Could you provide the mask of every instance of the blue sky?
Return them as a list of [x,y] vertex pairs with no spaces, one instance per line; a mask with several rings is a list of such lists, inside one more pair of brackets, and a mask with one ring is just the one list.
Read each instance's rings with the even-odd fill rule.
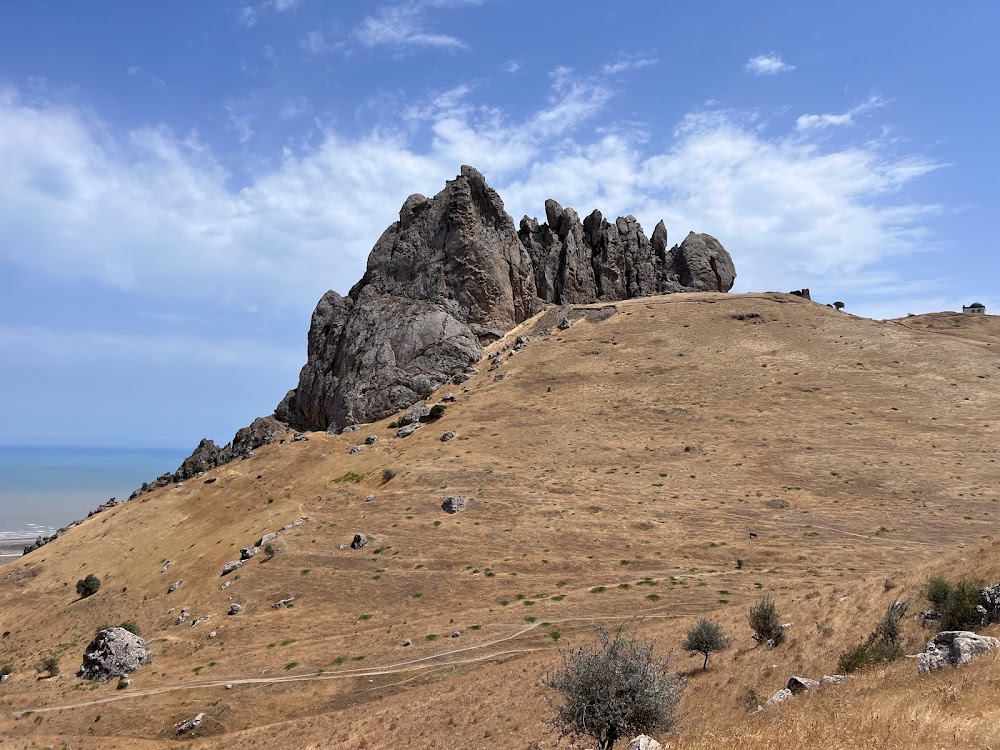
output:
[[879,318],[946,309],[977,300],[1000,312],[993,247],[998,171],[998,62],[993,50],[1000,9],[993,2],[737,2],[452,0],[195,2],[25,2],[0,3],[0,442],[193,445],[203,435],[225,442],[235,429],[271,409],[295,382],[304,357],[309,314],[324,290],[346,291],[362,274],[367,253],[409,193],[433,194],[466,163],[477,166],[501,193],[512,216],[540,215],[549,196],[584,213],[635,214],[648,231],[663,217],[674,242],[691,230],[713,233],[732,252],[739,272],[736,291],[810,289],[822,301],[843,300],[850,312]]

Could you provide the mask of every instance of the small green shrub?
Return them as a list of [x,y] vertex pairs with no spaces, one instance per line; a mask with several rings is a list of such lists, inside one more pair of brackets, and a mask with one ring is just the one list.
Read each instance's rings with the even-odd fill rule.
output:
[[721,624],[703,617],[699,622],[688,630],[681,647],[685,651],[701,653],[704,657],[703,670],[707,670],[707,664],[710,653],[724,650],[729,647],[731,640],[726,636]]
[[429,415],[429,420],[434,421],[438,420],[445,414],[446,408],[443,404],[438,404],[431,407]]
[[396,476],[396,472],[391,469],[387,468],[383,470],[381,477],[381,483],[386,484]]
[[101,581],[93,574],[89,574],[84,578],[79,580],[76,584],[76,591],[81,598],[86,598],[96,593],[101,588]]
[[769,596],[765,597],[752,606],[748,614],[748,623],[753,631],[755,640],[761,643],[769,643],[776,646],[783,640],[784,633],[781,627],[780,620],[775,604]]
[[971,579],[961,579],[954,583],[949,582],[941,577],[930,577],[924,587],[923,594],[940,616],[941,630],[978,630],[981,626],[981,616],[977,610],[980,600],[982,583]]
[[40,666],[42,671],[46,672],[51,677],[56,677],[59,673],[59,661],[57,657],[53,655],[54,656],[49,656],[43,659]]

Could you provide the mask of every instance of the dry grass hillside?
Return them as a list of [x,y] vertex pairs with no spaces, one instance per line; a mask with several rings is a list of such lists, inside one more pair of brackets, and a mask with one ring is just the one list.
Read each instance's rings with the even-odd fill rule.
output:
[[[557,663],[557,648],[592,641],[594,625],[643,618],[639,629],[689,675],[677,732],[659,739],[668,747],[987,748],[1000,736],[1000,663],[989,656],[963,669],[919,679],[909,658],[755,715],[745,708],[751,691],[766,699],[794,673],[814,677],[834,672],[839,652],[863,639],[895,597],[914,596],[931,572],[1000,581],[996,526],[1000,513],[1000,319],[941,314],[881,322],[853,317],[792,296],[685,294],[615,303],[617,314],[542,334],[531,320],[492,348],[500,350],[526,332],[531,342],[492,372],[486,359],[468,384],[442,389],[458,396],[441,419],[400,440],[386,420],[346,436],[310,435],[308,442],[274,444],[183,486],[165,488],[95,517],[0,572],[0,662],[12,662],[14,677],[0,687],[0,742],[4,747],[141,748],[552,748],[543,675]],[[136,621],[155,656],[127,689],[84,683],[73,675],[97,626]],[[685,629],[708,612],[734,636],[733,648],[712,657],[708,673],[678,648]],[[746,608],[764,594],[773,595],[789,628],[787,642],[770,651],[756,645],[746,624]],[[221,567],[261,536],[302,518],[275,541],[273,559],[261,554],[224,579]],[[905,631],[908,654],[918,652],[931,634],[909,618]],[[104,581],[97,595],[78,601],[73,586],[89,572]],[[50,654],[59,657],[63,676],[41,679],[34,665]],[[202,727],[178,741],[172,727],[203,711]],[[469,499],[466,511],[446,515],[440,503],[456,493]],[[372,537],[366,548],[341,550],[360,531]],[[347,450],[371,434],[381,439],[355,456]],[[201,622],[174,624],[182,606]],[[295,606],[274,610],[271,603],[288,596]],[[244,609],[227,617],[231,601]]]

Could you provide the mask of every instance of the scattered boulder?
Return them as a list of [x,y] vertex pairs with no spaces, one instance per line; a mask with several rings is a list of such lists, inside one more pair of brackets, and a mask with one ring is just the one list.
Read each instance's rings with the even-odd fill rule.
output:
[[835,674],[837,675],[824,675],[819,682],[822,687],[839,684],[846,680],[846,675]]
[[376,444],[380,439],[378,435],[371,435],[365,438],[364,444],[370,446]]
[[503,373],[499,373],[494,376],[493,381],[494,383],[501,382],[504,378],[505,377]]
[[419,402],[410,407],[401,415],[397,421],[398,426],[404,426],[425,420],[430,416],[431,410],[427,403]]
[[411,642],[410,639],[405,639],[401,642],[403,647],[407,647],[411,646]]
[[558,329],[564,331],[569,329],[573,324],[564,316],[557,326]]
[[942,631],[935,635],[928,643],[918,662],[918,672],[924,674],[945,668],[962,666],[972,659],[1000,647],[1000,640],[994,637],[984,636],[968,631]]
[[228,614],[231,616],[238,614],[242,611],[242,606],[237,603],[231,603]]
[[196,730],[202,724],[205,714],[203,713],[198,713],[197,715],[185,721],[180,723],[175,726],[175,733],[178,735],[182,735],[190,733]]
[[167,594],[173,593],[175,591],[179,588],[183,581],[181,580],[177,580],[168,587]]
[[242,567],[244,560],[241,559],[228,562],[224,565],[221,575],[225,576]]
[[255,546],[249,547],[244,547],[240,549],[240,559],[244,561],[248,560],[255,556],[259,552],[259,548]]
[[207,637],[210,639],[213,639],[217,637],[217,631],[213,630],[209,632]]
[[452,638],[459,638],[461,635],[462,634],[458,631],[453,631],[451,635]]
[[297,432],[293,435],[292,442],[299,442],[308,441],[309,438],[303,432]]
[[797,676],[792,676],[788,681],[786,687],[792,694],[797,695],[804,692],[820,688],[820,683],[814,680],[808,678]]
[[368,494],[365,499],[366,502],[371,502],[375,500],[377,495],[373,494]]
[[232,580],[226,582],[221,585],[221,590],[225,590],[233,584]]
[[448,497],[442,504],[442,509],[449,514],[454,514],[464,510],[467,506],[467,502],[464,496],[457,495]]
[[255,546],[262,547],[267,545],[274,541],[278,538],[278,534],[275,531],[270,533],[264,534]]
[[361,427],[357,424],[347,424],[340,432],[340,434],[343,435],[349,434],[358,430]]
[[634,738],[630,743],[627,750],[662,750],[662,746],[659,742],[645,734],[643,734]]
[[359,549],[365,546],[369,542],[368,538],[365,534],[357,533],[350,544],[351,549]]
[[287,531],[302,525],[305,522],[305,518],[299,518],[290,523],[285,525],[282,529],[283,531]]
[[360,445],[353,445],[349,450],[349,455],[356,455],[362,452],[364,446]]
[[456,435],[454,431],[447,431],[441,436],[440,440],[443,442],[447,442],[453,439]]
[[980,602],[977,609],[980,615],[980,627],[986,627],[992,624],[1000,622],[1000,583],[990,587],[982,588],[980,595]]
[[172,561],[167,560],[164,564],[161,569],[160,573],[165,573],[170,566],[171,566],[172,562]]
[[83,654],[83,663],[77,675],[81,678],[96,681],[104,681],[134,672],[147,662],[148,656],[144,639],[121,627],[114,627],[100,630]]
[[400,438],[405,438],[412,434],[423,425],[419,421],[400,428],[396,431],[396,436]]
[[8,673],[0,675],[0,683],[5,683],[9,681],[11,676],[10,673]]
[[765,707],[768,707],[779,704],[793,697],[793,692],[786,688],[778,691],[766,702]]
[[457,401],[457,397],[453,393],[449,392],[442,396],[441,401],[446,403],[455,402]]
[[210,477],[204,480],[204,484],[212,484],[216,482],[217,481],[217,477]]
[[295,597],[287,597],[289,598],[284,598],[277,601],[272,604],[272,608],[277,609],[281,609],[286,607],[294,601]]
[[521,335],[515,339],[515,342],[511,350],[511,353],[515,353],[520,351],[524,349],[527,345],[530,339],[527,336]]

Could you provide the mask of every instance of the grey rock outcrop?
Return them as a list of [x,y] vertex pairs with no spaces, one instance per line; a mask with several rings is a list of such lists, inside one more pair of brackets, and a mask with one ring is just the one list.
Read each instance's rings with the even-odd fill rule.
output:
[[418,429],[422,427],[422,425],[419,421],[399,428],[396,433],[396,437],[403,438],[410,436]]
[[396,221],[383,233],[370,254],[365,275],[345,297],[331,291],[324,295],[314,313],[308,339],[308,361],[301,371],[298,385],[278,406],[274,415],[299,430],[326,429],[329,425],[376,421],[426,397],[455,374],[478,361],[483,347],[541,308],[535,293],[531,261],[499,196],[473,167],[462,167],[461,174],[432,199],[416,194],[406,200]]
[[175,725],[175,733],[178,735],[182,735],[190,733],[194,731],[200,727],[204,719],[205,713],[199,713],[192,718]]
[[792,676],[785,687],[795,695],[805,692],[817,689],[821,686],[818,681],[808,678],[797,676]]
[[[210,439],[202,439],[192,454],[186,458],[175,472],[163,474],[151,483],[145,483],[130,495],[131,500],[150,491],[196,477],[209,470],[237,459],[250,457],[255,449],[275,441],[288,432],[288,426],[271,416],[257,418],[248,426],[240,429],[229,444],[220,448]],[[216,478],[210,478],[206,483],[214,482]]]
[[692,233],[678,246],[668,249],[666,229],[661,221],[648,239],[632,215],[609,223],[597,210],[581,222],[576,212],[552,200],[545,202],[545,223],[525,217],[518,231],[499,197],[476,169],[463,165],[461,173],[433,198],[412,194],[401,207],[398,221],[386,229],[369,256],[366,273],[345,297],[333,291],[324,295],[315,309],[309,330],[307,360],[295,389],[289,392],[275,410],[275,418],[297,430],[335,430],[340,426],[376,421],[428,397],[436,388],[466,371],[481,358],[483,347],[540,310],[545,303],[580,304],[681,291],[729,291],[736,275],[731,257],[713,236]]
[[368,542],[368,537],[364,534],[359,533],[355,535],[350,544],[351,549],[359,549],[365,546]]
[[918,672],[923,674],[942,669],[961,666],[974,658],[1000,647],[1000,640],[994,637],[984,636],[968,631],[942,631],[935,635],[928,643],[918,662]]
[[427,403],[419,402],[410,407],[401,415],[397,421],[398,426],[405,426],[426,420],[430,416],[431,410]]
[[147,662],[148,656],[144,640],[140,637],[123,628],[115,627],[100,630],[84,652],[82,665],[77,675],[83,679],[102,681],[127,675],[137,670]]
[[782,703],[790,699],[794,696],[793,692],[786,688],[778,691],[765,703],[765,707],[768,707]]
[[644,734],[636,737],[630,742],[627,750],[662,750],[662,746],[658,741]]
[[467,506],[466,497],[459,495],[448,497],[442,504],[442,509],[449,514],[454,514],[464,510]]
[[732,288],[736,274],[732,259],[719,242],[711,235],[690,233],[680,245],[667,250],[667,231],[662,221],[657,224],[651,239],[647,239],[634,216],[621,217],[611,224],[596,210],[581,222],[575,211],[549,199],[545,204],[546,223],[525,216],[520,223],[519,237],[530,254],[535,271],[535,284],[539,297],[550,304],[585,304],[603,300],[612,301],[672,292],[713,291],[725,292]]
[[229,574],[242,567],[245,560],[241,559],[228,562],[224,565],[221,575],[225,576]]
[[993,586],[983,588],[980,593],[980,600],[977,610],[980,616],[980,627],[986,627],[992,624],[1000,622],[1000,583]]

